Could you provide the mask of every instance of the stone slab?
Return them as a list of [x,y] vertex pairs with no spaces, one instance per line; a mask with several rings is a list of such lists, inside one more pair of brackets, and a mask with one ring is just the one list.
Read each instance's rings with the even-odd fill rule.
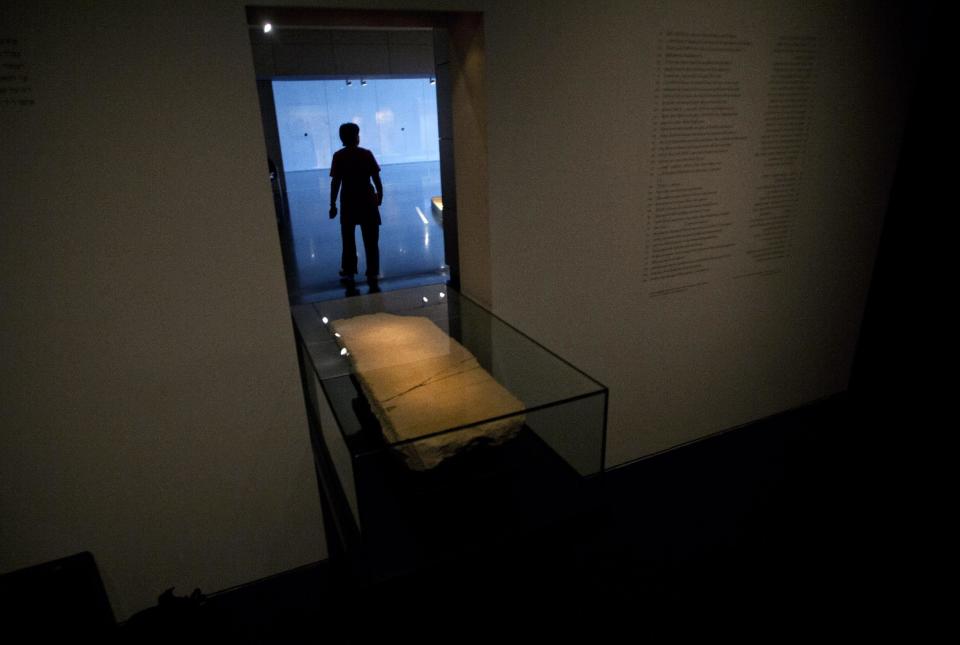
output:
[[[494,379],[468,350],[425,317],[377,313],[333,321],[330,328],[339,335],[338,343],[347,349],[349,359],[388,442],[392,444],[411,441],[397,447],[412,470],[428,470],[478,440],[499,444],[515,435],[525,421],[523,403]],[[459,431],[429,437],[454,427],[477,424]],[[493,422],[486,420],[506,416]]]

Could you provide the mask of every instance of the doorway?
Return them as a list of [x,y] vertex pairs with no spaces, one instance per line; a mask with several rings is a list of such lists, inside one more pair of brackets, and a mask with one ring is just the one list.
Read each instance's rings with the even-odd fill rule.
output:
[[[442,208],[435,80],[428,77],[382,77],[378,78],[292,80],[273,79],[272,86],[288,212],[289,235],[285,236],[292,247],[285,254],[293,264],[288,273],[296,273],[296,292],[290,294],[298,303],[327,294],[339,295],[342,290],[338,282],[341,248],[339,221],[327,217],[330,192],[329,170],[332,154],[341,147],[337,132],[341,123],[356,123],[360,128],[361,146],[370,149],[380,166],[385,199],[380,207],[380,284],[405,285],[444,282],[450,277],[443,250]],[[365,272],[366,258],[359,242],[360,274]]]
[[[452,169],[444,170],[438,103],[443,105],[444,82],[437,82],[434,29],[352,29],[273,25],[269,33],[251,25],[251,35],[265,139],[290,304],[297,304],[366,293],[368,289],[385,290],[456,281],[456,221],[449,217],[454,194]],[[328,218],[330,187],[329,169],[332,153],[341,147],[337,132],[340,124],[349,122],[360,125],[362,146],[371,150],[379,163],[384,187],[380,234],[380,280],[370,285],[362,277],[355,283],[340,282],[341,236],[339,221]],[[357,243],[361,275],[365,265],[363,246]]]

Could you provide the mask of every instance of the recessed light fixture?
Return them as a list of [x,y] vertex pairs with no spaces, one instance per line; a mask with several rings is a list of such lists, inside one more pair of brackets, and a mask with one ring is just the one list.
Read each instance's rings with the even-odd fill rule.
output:
[[352,81],[348,79],[345,82],[347,86],[351,86],[352,85]]
[[363,79],[361,79],[361,86],[365,86],[367,85],[367,81]]
[[272,30],[272,24],[268,22],[263,25],[263,29],[264,33],[270,33]]
[[435,78],[430,77],[429,82],[431,85],[435,85],[436,81]]

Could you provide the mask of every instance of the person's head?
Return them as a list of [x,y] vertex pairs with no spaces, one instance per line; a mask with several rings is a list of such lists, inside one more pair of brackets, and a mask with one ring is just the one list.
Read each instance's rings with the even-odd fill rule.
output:
[[359,145],[359,126],[354,123],[343,123],[339,129],[339,136],[344,146]]

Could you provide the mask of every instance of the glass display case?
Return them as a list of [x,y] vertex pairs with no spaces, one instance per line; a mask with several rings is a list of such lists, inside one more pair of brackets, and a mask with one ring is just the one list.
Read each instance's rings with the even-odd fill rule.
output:
[[360,553],[368,574],[377,577],[398,575],[465,548],[506,540],[518,531],[546,525],[571,512],[585,499],[585,483],[604,470],[608,388],[467,298],[440,284],[296,306],[292,308],[331,555]]

